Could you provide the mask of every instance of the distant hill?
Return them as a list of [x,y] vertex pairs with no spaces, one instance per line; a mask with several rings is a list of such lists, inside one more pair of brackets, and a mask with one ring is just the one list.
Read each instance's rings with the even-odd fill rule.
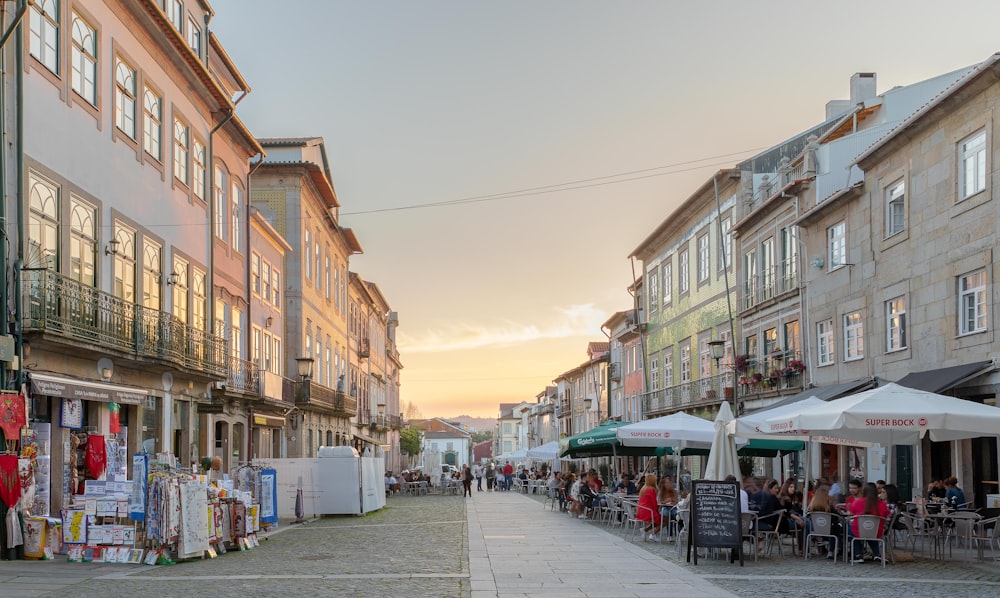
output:
[[468,426],[478,432],[489,430],[495,430],[497,423],[496,418],[490,418],[474,417],[466,415],[460,415],[458,416],[440,418],[449,421],[456,421]]

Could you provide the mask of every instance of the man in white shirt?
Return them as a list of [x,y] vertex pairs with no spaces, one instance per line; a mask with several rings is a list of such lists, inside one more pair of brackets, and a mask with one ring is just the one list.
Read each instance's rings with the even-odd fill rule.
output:
[[477,491],[482,491],[482,484],[483,470],[480,464],[476,464],[474,470],[474,475],[476,479],[477,483]]
[[[740,487],[741,513],[749,512],[749,497],[747,492],[741,485]],[[725,482],[737,482],[736,476],[730,475],[725,478]]]

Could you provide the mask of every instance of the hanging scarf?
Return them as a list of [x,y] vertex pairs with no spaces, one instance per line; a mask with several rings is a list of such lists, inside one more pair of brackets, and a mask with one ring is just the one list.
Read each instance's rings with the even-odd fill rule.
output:
[[105,473],[107,462],[105,440],[104,436],[96,434],[92,434],[88,437],[85,456],[85,463],[88,472],[92,479],[98,479]]
[[14,548],[24,543],[20,520],[16,509],[8,509],[6,516],[7,538],[7,549]]
[[110,418],[109,427],[110,433],[116,434],[120,432],[120,407],[118,403],[112,402],[109,405]]
[[6,439],[8,443],[20,441],[20,429],[26,425],[25,399],[23,395],[4,394],[0,396],[0,427],[3,431]]
[[20,497],[21,493],[21,486],[18,465],[18,457],[15,455],[0,455],[0,499],[9,509],[13,509]]

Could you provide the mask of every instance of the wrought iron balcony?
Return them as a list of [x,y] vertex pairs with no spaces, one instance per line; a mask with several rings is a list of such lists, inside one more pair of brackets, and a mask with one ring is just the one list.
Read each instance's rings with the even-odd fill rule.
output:
[[357,404],[357,399],[341,391],[334,390],[306,379],[298,383],[298,389],[296,395],[296,405],[301,407],[315,409],[337,417],[348,418],[358,415]]
[[23,325],[25,331],[36,331],[131,354],[138,358],[158,359],[176,366],[219,376],[226,376],[228,372],[228,353],[225,339],[187,325],[171,314],[132,303],[48,270],[27,270],[22,272],[21,281],[22,304],[24,311]]
[[644,415],[648,418],[697,406],[706,406],[720,403],[723,400],[731,400],[734,392],[734,375],[731,370],[715,376],[706,377],[661,389],[650,391],[644,395]]
[[401,429],[403,426],[403,420],[402,416],[398,415],[388,415],[384,417],[386,417],[388,425],[392,429]]
[[259,368],[252,362],[231,356],[228,360],[228,373],[226,383],[227,390],[239,392],[250,395],[261,396],[261,380]]
[[366,339],[359,339],[358,344],[358,356],[362,358],[368,358],[370,355],[370,343],[369,339],[365,338]]

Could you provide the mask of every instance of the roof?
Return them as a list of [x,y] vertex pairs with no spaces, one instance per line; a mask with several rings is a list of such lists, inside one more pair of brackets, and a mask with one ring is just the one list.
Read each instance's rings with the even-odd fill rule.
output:
[[588,345],[587,353],[592,356],[599,355],[606,353],[610,350],[610,343],[605,341],[603,342],[590,342]]
[[303,147],[321,142],[323,137],[317,137],[287,137],[265,138],[259,138],[258,140],[263,146],[284,147]]
[[967,381],[997,369],[992,361],[981,361],[962,365],[910,373],[895,383],[899,385],[929,392],[938,393],[945,392]]
[[[969,72],[946,87],[939,93],[931,98],[927,102],[885,135],[874,143],[855,158],[855,162],[859,163],[877,153],[891,141],[912,127],[926,115],[947,100],[967,88],[982,77],[986,73],[992,71],[1000,61],[1000,53],[995,53],[984,61],[972,68]],[[990,84],[995,81],[995,76],[989,79]]]
[[[294,161],[266,161],[261,164],[261,168],[297,167],[305,169],[307,174],[319,192],[327,208],[336,208],[340,207],[332,183],[327,177],[322,167],[312,162]],[[262,143],[262,147],[268,147]]]

